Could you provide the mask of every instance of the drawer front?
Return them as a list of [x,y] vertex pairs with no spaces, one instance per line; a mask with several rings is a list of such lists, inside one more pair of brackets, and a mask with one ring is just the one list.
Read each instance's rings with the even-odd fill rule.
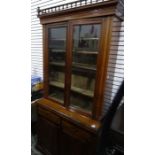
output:
[[92,136],[91,133],[88,132],[80,128],[73,124],[68,122],[69,121],[64,121],[63,119],[62,123],[62,127],[63,131],[64,132],[76,138],[81,140],[86,141],[90,140]]
[[60,125],[61,120],[60,117],[51,112],[39,107],[38,109],[38,113],[45,118],[54,123],[58,125]]

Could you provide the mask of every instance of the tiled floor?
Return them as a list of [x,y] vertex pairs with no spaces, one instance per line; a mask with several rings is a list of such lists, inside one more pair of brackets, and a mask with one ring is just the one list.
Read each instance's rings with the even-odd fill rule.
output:
[[31,134],[31,155],[43,155],[40,151],[36,149],[37,135],[35,135]]

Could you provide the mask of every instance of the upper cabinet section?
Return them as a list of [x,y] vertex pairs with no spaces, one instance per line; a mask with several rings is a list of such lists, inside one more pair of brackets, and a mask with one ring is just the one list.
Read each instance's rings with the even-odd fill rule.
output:
[[61,105],[65,109],[69,111],[73,111],[85,116],[90,117],[94,119],[100,119],[102,109],[103,109],[104,103],[103,99],[104,95],[104,91],[107,75],[107,69],[109,57],[109,53],[111,44],[111,35],[113,31],[113,19],[119,16],[118,20],[121,20],[122,11],[121,2],[123,1],[111,0],[107,1],[99,0],[85,0],[83,1],[78,1],[71,3],[42,10],[38,9],[38,16],[43,26],[44,60],[44,98],[48,99],[51,103],[55,103]]
[[[48,65],[46,61],[45,63],[48,67],[48,73],[44,72],[49,76],[45,80],[48,88],[48,92],[47,97],[59,103],[64,105],[66,103],[70,108],[79,110],[87,113],[92,114],[92,110],[94,102],[94,93],[96,82],[97,67],[97,63],[101,33],[101,28],[102,26],[101,21],[95,24],[92,20],[89,25],[86,20],[83,24],[74,24],[76,23],[70,25],[72,36],[67,36],[67,31],[69,27],[68,25],[61,25],[57,24],[46,26],[46,30],[48,34],[48,42],[46,42],[47,45],[45,51],[48,51]],[[67,38],[71,40],[71,47],[66,43],[68,42]],[[66,64],[71,64],[67,69]],[[68,54],[72,57],[67,57]],[[68,92],[69,96],[66,95]]]

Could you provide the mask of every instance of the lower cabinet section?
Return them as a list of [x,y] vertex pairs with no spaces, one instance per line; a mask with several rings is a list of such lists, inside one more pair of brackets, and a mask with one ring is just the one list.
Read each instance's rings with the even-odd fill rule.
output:
[[[96,146],[96,134],[93,133],[88,131],[68,120],[64,118],[54,114],[53,112],[50,116],[49,113],[44,110],[39,110],[38,123],[38,140],[37,147],[46,155],[96,155],[95,151],[96,149],[95,144]],[[51,116],[50,117],[50,118],[47,117]]]

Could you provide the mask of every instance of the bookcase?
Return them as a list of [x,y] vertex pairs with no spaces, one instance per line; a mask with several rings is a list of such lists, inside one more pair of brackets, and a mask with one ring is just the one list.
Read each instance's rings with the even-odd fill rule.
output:
[[98,135],[98,131],[100,127],[100,120],[102,116],[101,110],[104,106],[103,98],[107,69],[111,40],[111,36],[113,29],[112,24],[123,19],[122,1],[112,0],[107,1],[101,0],[96,0],[94,1],[88,0],[80,2],[79,1],[45,9],[38,8],[38,16],[43,27],[44,74],[44,97],[37,101],[38,105],[38,113],[39,117],[38,124],[38,148],[42,150],[45,154],[58,155],[95,155],[96,145]]

